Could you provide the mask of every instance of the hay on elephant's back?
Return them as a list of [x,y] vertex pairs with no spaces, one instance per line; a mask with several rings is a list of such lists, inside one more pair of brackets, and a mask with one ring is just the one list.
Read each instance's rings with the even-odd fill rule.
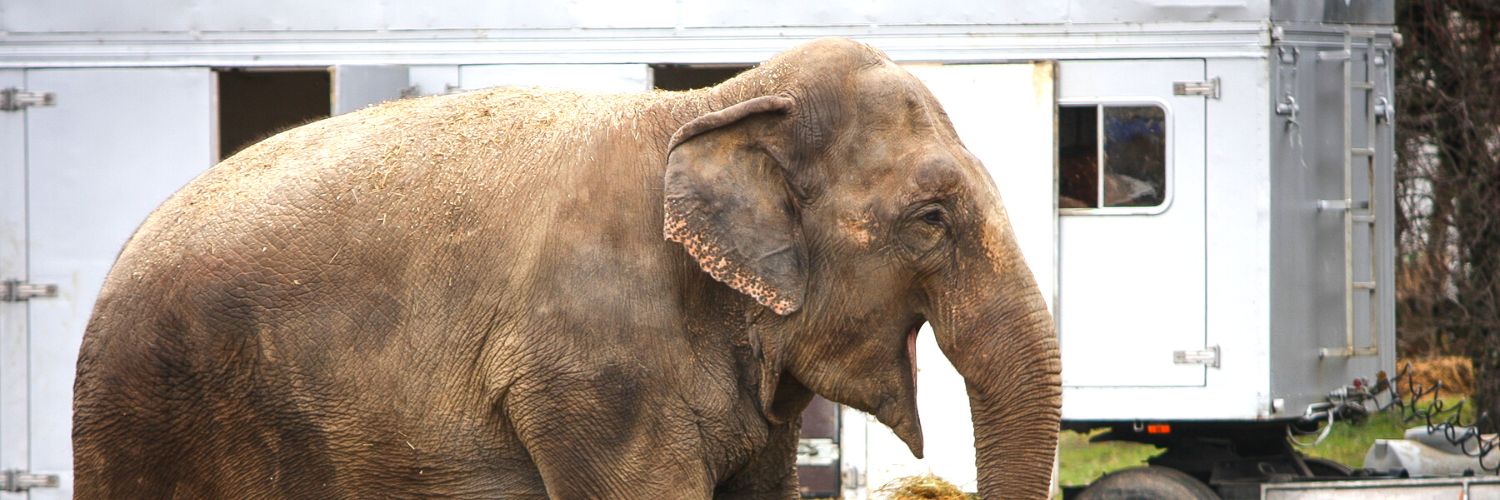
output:
[[879,488],[876,492],[891,500],[967,500],[971,497],[953,484],[935,475],[928,474],[919,476],[910,476],[896,479]]

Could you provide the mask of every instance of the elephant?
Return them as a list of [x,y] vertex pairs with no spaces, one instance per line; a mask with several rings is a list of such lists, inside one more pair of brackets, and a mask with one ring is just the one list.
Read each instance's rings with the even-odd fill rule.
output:
[[859,42],[834,38],[804,42],[715,87],[690,91],[613,94],[506,88],[398,100],[300,126],[273,136],[211,167],[159,206],[129,239],[104,283],[82,342],[76,373],[73,430],[76,494],[81,498],[251,497],[790,498],[798,495],[795,461],[800,413],[815,394],[872,414],[920,457],[924,444],[915,401],[914,337],[924,323],[965,382],[975,431],[979,492],[987,498],[1044,498],[1049,492],[1060,419],[1060,361],[1051,316],[1018,247],[993,179],[962,143],[934,95],[884,53]]

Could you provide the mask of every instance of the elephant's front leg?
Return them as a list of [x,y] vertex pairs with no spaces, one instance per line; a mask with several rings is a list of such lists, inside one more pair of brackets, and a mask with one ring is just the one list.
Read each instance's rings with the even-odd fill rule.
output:
[[794,499],[800,497],[796,463],[797,446],[800,438],[800,417],[783,424],[770,426],[766,446],[750,459],[744,468],[724,482],[716,491],[714,498],[723,500],[736,499]]
[[711,498],[715,481],[704,461],[701,434],[691,414],[678,414],[642,381],[614,370],[590,370],[586,373],[575,372],[548,377],[547,384],[513,388],[505,405],[519,436],[543,479],[549,497],[566,499],[593,498],[628,499]]

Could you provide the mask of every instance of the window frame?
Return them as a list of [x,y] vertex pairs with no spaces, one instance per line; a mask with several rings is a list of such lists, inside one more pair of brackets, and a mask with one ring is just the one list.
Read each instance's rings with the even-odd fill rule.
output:
[[[1099,109],[1096,113],[1097,143],[1096,158],[1104,160],[1105,136],[1103,129],[1104,117],[1103,107],[1155,106],[1163,111],[1164,133],[1164,188],[1166,192],[1160,204],[1146,207],[1121,207],[1057,208],[1059,216],[1077,216],[1160,215],[1170,208],[1176,195],[1174,146],[1175,140],[1174,110],[1168,101],[1153,97],[1121,97],[1109,98],[1090,97],[1086,98],[1058,99],[1056,105],[1059,109],[1055,116],[1061,117],[1060,108],[1093,106]],[[1099,184],[1095,195],[1103,197],[1104,163],[1096,160],[1097,177]],[[1062,158],[1057,150],[1055,178],[1060,179],[1055,182],[1057,192],[1056,196],[1062,196],[1060,183]],[[1059,121],[1057,128],[1062,129]]]

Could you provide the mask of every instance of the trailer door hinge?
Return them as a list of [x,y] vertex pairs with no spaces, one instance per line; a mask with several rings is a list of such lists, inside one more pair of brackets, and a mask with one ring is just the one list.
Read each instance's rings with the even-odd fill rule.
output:
[[0,302],[21,302],[40,297],[55,297],[57,293],[57,284],[34,284],[15,279],[10,280],[0,281]]
[[1206,81],[1173,82],[1173,94],[1179,96],[1200,95],[1219,100],[1221,96],[1220,91],[1221,86],[1220,81],[1220,77],[1214,77]]
[[54,92],[38,92],[28,91],[13,87],[8,87],[0,90],[0,111],[17,111],[32,106],[54,106],[56,101]]
[[0,471],[0,491],[11,492],[24,492],[34,488],[57,488],[59,484],[59,474],[38,474],[16,469]]
[[1214,368],[1220,368],[1220,346],[1211,346],[1204,350],[1194,350],[1174,351],[1173,356],[1173,360],[1175,364],[1199,364]]

